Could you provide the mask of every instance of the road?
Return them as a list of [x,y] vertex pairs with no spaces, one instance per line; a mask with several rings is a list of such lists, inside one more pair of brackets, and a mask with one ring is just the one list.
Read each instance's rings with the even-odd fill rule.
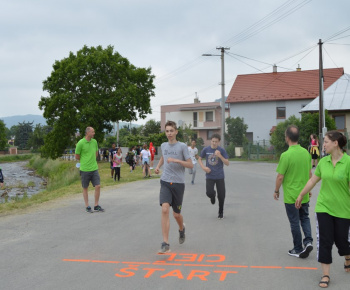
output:
[[[186,224],[186,243],[178,244],[178,231],[174,219],[171,219],[170,238],[171,252],[167,255],[156,255],[162,241],[160,224],[159,179],[146,180],[102,189],[101,203],[107,212],[89,214],[84,212],[83,198],[79,195],[51,202],[25,213],[0,217],[0,289],[9,289],[188,289],[319,289],[318,282],[321,276],[320,266],[316,259],[316,249],[305,259],[299,259],[286,254],[292,247],[292,239],[282,199],[278,201],[273,200],[276,163],[230,162],[230,167],[225,167],[227,196],[223,221],[217,219],[217,204],[212,205],[205,194],[204,174],[199,168],[194,186],[190,184],[190,176],[186,173],[186,187],[182,213]],[[343,271],[343,260],[334,249],[330,288],[335,289],[347,289],[350,277]],[[311,202],[310,212],[312,227],[315,233],[314,207],[319,186],[318,184]]]

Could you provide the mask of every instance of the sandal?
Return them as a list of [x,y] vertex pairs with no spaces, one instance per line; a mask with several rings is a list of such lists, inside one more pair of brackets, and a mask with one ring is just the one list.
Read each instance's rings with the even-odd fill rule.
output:
[[[319,287],[323,288],[327,288],[329,284],[330,280],[330,277],[328,275],[324,275],[321,277],[321,281],[319,283]],[[323,278],[328,278],[328,281],[322,281]],[[326,285],[324,287],[320,285],[324,284]]]
[[[350,269],[350,263],[349,265],[345,265],[344,263],[344,269]],[[350,258],[345,258],[346,261],[350,261]]]

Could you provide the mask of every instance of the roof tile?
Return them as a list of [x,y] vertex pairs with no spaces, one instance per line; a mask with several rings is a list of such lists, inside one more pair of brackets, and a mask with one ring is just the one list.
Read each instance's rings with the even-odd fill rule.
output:
[[[310,70],[287,72],[242,75],[238,75],[232,87],[227,99],[226,103],[253,102],[260,101],[283,100],[308,99],[315,99],[319,94],[319,70]],[[344,74],[344,68],[333,68],[331,69],[324,69],[324,91]]]

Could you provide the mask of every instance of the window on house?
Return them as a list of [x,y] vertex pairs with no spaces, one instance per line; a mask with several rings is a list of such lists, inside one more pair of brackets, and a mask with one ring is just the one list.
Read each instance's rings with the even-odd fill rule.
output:
[[212,130],[207,130],[207,140],[211,140],[211,138],[214,133],[214,131]]
[[205,113],[206,118],[206,122],[213,122],[214,121],[213,116],[213,111],[209,111]]
[[344,130],[345,128],[345,116],[343,115],[339,116],[334,116],[334,118],[336,125],[337,130]]
[[286,117],[286,107],[277,107],[276,110],[276,118],[279,119],[285,119]]
[[198,125],[198,113],[197,112],[193,112],[193,127],[197,127]]

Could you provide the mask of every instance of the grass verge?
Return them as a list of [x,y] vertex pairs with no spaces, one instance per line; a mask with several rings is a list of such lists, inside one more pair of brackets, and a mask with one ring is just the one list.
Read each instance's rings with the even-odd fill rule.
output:
[[0,163],[16,162],[21,161],[25,161],[30,160],[33,156],[35,154],[21,154],[17,155],[6,155],[0,156]]
[[[79,171],[75,166],[75,162],[69,161],[45,159],[38,156],[30,156],[32,157],[29,161],[29,167],[35,170],[37,174],[43,177],[47,180],[47,189],[30,197],[18,198],[4,203],[0,203],[0,214],[8,214],[16,210],[20,210],[52,200],[66,196],[82,193]],[[132,172],[130,172],[129,166],[124,163],[121,169],[121,178],[119,182],[111,178],[110,162],[98,162],[101,181],[101,188],[108,186],[143,180],[142,168],[139,166]],[[93,192],[93,188],[90,184],[89,191]],[[155,178],[160,176],[154,175]],[[83,205],[83,198],[82,200],[82,207]]]

